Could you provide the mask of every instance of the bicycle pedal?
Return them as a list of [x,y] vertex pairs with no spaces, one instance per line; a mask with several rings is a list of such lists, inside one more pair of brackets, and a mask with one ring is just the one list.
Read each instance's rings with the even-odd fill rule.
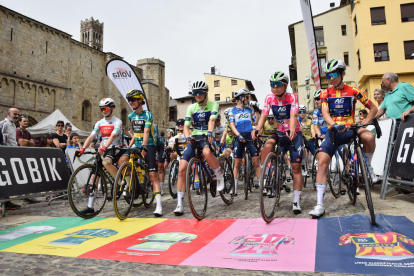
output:
[[345,195],[346,194],[346,190],[345,189],[341,189],[340,192],[341,195]]
[[285,188],[286,193],[290,193],[291,189],[288,187]]

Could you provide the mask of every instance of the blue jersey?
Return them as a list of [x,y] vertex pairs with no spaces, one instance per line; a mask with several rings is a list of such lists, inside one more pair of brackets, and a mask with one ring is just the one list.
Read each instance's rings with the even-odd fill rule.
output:
[[247,106],[243,108],[243,109],[235,107],[231,110],[230,110],[228,114],[230,123],[235,123],[236,128],[240,133],[247,132],[251,132],[253,129],[252,124],[252,120],[254,113],[253,109],[251,107]]
[[325,135],[326,131],[327,131],[328,125],[325,121],[322,113],[321,108],[320,108],[313,110],[313,124],[316,126],[318,126],[321,132],[321,135]]

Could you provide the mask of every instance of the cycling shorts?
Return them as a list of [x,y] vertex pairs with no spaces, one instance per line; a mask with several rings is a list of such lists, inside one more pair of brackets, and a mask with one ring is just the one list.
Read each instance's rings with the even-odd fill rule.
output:
[[156,146],[157,147],[158,157],[158,163],[164,163],[165,159],[164,153],[165,145],[163,144],[161,144]]
[[[296,138],[294,140],[294,144],[297,151],[294,151],[291,144],[291,140],[286,136],[286,133],[278,131],[277,132],[278,135],[283,137],[279,139],[281,148],[283,153],[285,153],[289,150],[291,161],[291,163],[301,163],[303,155],[303,139],[302,132],[300,131],[296,132],[297,134]],[[271,137],[266,141],[275,141],[275,138]]]
[[[238,137],[235,138],[234,147],[234,158],[236,159],[240,159],[244,158],[245,142],[240,142],[238,138]],[[248,141],[250,142],[247,142],[247,148],[249,151],[252,158],[255,157],[259,156],[259,152],[254,146],[252,141]],[[239,134],[244,137],[247,140],[252,140],[251,132],[243,132]]]
[[111,161],[114,163],[118,162],[120,158],[124,155],[128,156],[129,158],[129,154],[123,151],[124,150],[117,149],[113,150],[112,148],[108,148],[105,152],[103,156],[104,158],[107,157],[113,160]]
[[[186,161],[189,162],[191,158],[195,157],[196,143],[190,143],[189,145],[188,143],[182,154],[181,159]],[[200,141],[202,142],[198,142],[201,148],[208,147],[207,142],[205,141]],[[199,140],[204,138],[203,137],[202,135],[194,135],[195,140]],[[212,143],[213,150],[216,146],[215,139]]]
[[147,145],[147,148],[148,150],[145,156],[145,160],[148,166],[148,171],[151,172],[157,172],[158,170],[158,157],[157,146],[153,145]]
[[311,140],[307,140],[307,145],[308,149],[311,153],[313,156],[315,152],[316,151],[314,141],[316,140],[314,139],[309,139]]
[[164,153],[165,157],[165,159],[164,163],[169,164],[171,160],[171,156],[170,156],[172,152],[170,149],[165,149]]
[[344,147],[341,147],[341,146],[349,143],[351,140],[353,136],[353,130],[349,130],[345,132],[341,132],[341,133],[337,132],[335,133],[336,145],[334,145],[332,138],[333,138],[333,134],[332,129],[328,129],[326,133],[325,137],[321,144],[318,151],[326,153],[331,157],[333,156],[336,150],[342,151],[340,150]]

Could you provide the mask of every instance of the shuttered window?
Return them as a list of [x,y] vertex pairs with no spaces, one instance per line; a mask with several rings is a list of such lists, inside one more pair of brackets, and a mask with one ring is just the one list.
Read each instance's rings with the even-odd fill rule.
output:
[[324,36],[323,27],[315,27],[314,32],[315,30],[315,34],[316,42],[317,46],[324,46]]
[[381,25],[386,24],[385,12],[385,8],[383,7],[375,7],[377,8],[372,8],[370,9],[371,15],[371,21],[372,25]]
[[414,40],[412,41],[404,41],[404,45],[405,59],[413,59],[414,61]]
[[407,22],[414,21],[414,3],[409,3],[407,4],[401,4],[401,16],[402,22]]

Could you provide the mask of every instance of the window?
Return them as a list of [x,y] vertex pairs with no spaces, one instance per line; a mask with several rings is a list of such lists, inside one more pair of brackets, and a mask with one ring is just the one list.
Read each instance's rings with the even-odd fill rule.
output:
[[231,80],[231,84],[233,85],[237,85],[237,80]]
[[230,102],[231,100],[231,98],[230,97],[226,97],[226,102]]
[[354,19],[355,31],[355,37],[358,33],[357,24],[357,20],[356,15]]
[[218,80],[216,81],[214,81],[214,87],[220,87],[220,81]]
[[388,48],[388,43],[379,43],[373,45],[374,49],[374,54],[375,62],[384,61],[389,61]]
[[404,41],[404,46],[405,58],[406,60],[410,59],[414,60],[414,40],[410,41]]
[[358,68],[361,69],[361,63],[359,49],[357,52],[358,64]]
[[349,57],[348,52],[345,52],[344,55],[344,62],[348,67],[349,63]]
[[215,94],[215,100],[216,102],[220,101],[220,94]]
[[319,58],[318,56],[318,60],[320,71],[322,76],[325,76],[325,71],[323,69],[325,66],[326,61],[326,57],[324,56],[320,56]]
[[342,35],[345,36],[347,35],[346,29],[346,25],[342,25],[341,27]]
[[324,38],[323,27],[315,27],[315,37],[317,46],[323,46],[324,44]]
[[409,3],[407,4],[402,4],[400,5],[401,9],[401,16],[402,22],[407,22],[414,21],[414,3]]
[[91,121],[91,105],[89,101],[88,100],[84,100],[82,104],[82,121]]
[[185,100],[181,100],[181,103],[185,103]]
[[371,24],[374,25],[381,25],[386,24],[385,11],[385,7],[375,7],[377,8],[372,8],[370,9],[371,17]]

